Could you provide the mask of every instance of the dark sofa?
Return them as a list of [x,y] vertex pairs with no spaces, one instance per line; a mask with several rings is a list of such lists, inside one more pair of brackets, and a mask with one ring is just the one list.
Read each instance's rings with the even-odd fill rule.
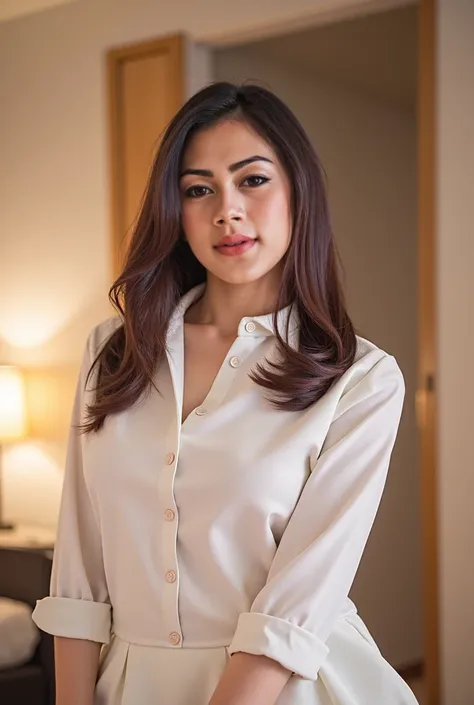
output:
[[[31,662],[17,668],[0,670],[0,705],[54,705],[54,653],[53,638],[42,632],[40,642]],[[34,607],[37,600],[47,596],[49,592],[52,558],[50,551],[42,551],[7,548],[0,548],[0,596],[24,602]]]

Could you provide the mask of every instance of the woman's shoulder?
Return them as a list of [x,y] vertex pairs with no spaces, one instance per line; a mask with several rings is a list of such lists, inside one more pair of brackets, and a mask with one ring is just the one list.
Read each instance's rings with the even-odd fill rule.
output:
[[394,384],[398,387],[404,388],[404,377],[396,359],[391,353],[387,352],[372,342],[357,335],[357,345],[355,357],[353,363],[340,379],[341,384],[345,393],[356,386],[364,385],[368,387],[379,386],[384,386],[387,384]]
[[354,365],[369,365],[373,362],[380,360],[386,357],[393,357],[390,352],[386,351],[371,341],[360,336],[356,336],[356,340],[357,344],[355,357],[354,361]]
[[112,334],[124,323],[120,316],[116,315],[104,320],[100,323],[92,328],[88,336],[87,345],[91,357],[95,357]]

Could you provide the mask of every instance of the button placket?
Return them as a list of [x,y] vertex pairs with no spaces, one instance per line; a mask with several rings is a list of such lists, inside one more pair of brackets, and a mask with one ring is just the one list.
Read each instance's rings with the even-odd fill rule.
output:
[[162,468],[160,472],[159,492],[160,502],[162,508],[161,515],[162,554],[161,561],[163,579],[162,594],[162,616],[164,632],[162,636],[168,643],[176,647],[182,645],[181,627],[178,608],[179,584],[177,554],[176,548],[177,544],[178,518],[174,493],[174,484],[177,467],[180,441],[180,427],[177,423],[172,425],[164,447],[169,450],[164,456]]
[[231,385],[235,379],[237,369],[241,367],[244,361],[246,356],[251,350],[255,344],[253,339],[246,338],[237,337],[230,349],[205,400],[201,406],[194,410],[193,416],[198,418],[194,420],[194,423],[202,423],[199,418],[205,417],[219,407],[225,398]]

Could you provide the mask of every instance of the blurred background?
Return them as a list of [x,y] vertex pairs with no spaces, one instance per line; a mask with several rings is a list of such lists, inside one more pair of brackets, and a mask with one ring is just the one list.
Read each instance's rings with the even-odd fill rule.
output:
[[[259,81],[287,101],[310,135],[326,171],[333,223],[345,270],[349,307],[359,333],[396,356],[407,380],[407,400],[384,499],[351,595],[387,659],[415,686],[422,705],[473,705],[474,693],[470,675],[473,577],[466,564],[474,538],[470,506],[473,490],[474,453],[470,439],[473,412],[472,351],[474,151],[474,0],[372,0],[275,0],[193,3],[183,0],[172,3],[133,0],[0,0],[0,364],[20,374],[20,393],[24,419],[14,434],[2,431],[0,376],[0,441],[3,445],[1,484],[3,519],[14,528],[0,530],[0,547],[53,551],[71,403],[85,339],[93,325],[112,314],[106,293],[119,269],[161,131],[184,100],[210,80]],[[13,397],[4,391],[3,401],[8,419]]]

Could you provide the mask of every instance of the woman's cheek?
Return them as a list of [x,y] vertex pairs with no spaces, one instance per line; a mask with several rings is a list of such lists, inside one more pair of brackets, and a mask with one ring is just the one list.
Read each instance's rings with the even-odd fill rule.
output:
[[198,218],[196,213],[191,204],[186,204],[182,209],[181,217],[183,229],[188,239],[192,238],[193,231],[196,227]]

